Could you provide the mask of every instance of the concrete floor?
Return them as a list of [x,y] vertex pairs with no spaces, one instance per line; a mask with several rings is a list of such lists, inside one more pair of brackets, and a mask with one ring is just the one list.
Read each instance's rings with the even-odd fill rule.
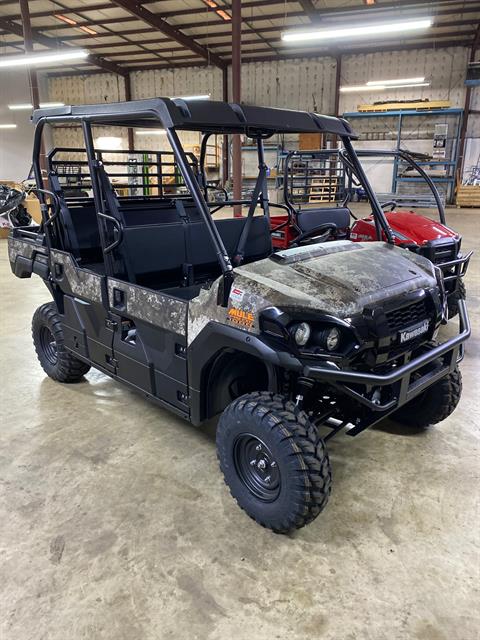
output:
[[330,444],[334,475],[333,495],[327,509],[313,524],[289,537],[278,536],[260,528],[237,507],[225,487],[217,465],[212,427],[199,431],[93,370],[79,385],[62,386],[45,377],[36,360],[30,337],[30,322],[34,309],[50,297],[39,279],[19,281],[10,274],[4,240],[0,248],[1,325],[0,534],[0,639],[5,640],[151,640],[155,639],[244,640],[253,638],[349,640],[477,640],[480,634],[479,571],[480,513],[478,495],[479,458],[478,431],[480,424],[478,396],[480,269],[480,211],[448,212],[449,223],[464,234],[464,249],[477,248],[468,277],[469,305],[475,332],[463,363],[464,395],[457,412],[440,426],[414,436],[388,421],[357,438],[339,437]]

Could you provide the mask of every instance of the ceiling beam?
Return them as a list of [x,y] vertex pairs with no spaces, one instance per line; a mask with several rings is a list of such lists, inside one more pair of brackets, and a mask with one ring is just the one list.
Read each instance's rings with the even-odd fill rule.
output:
[[[225,42],[217,42],[214,38],[231,38],[231,29],[226,30],[213,33],[199,34],[196,38],[197,40],[208,39],[210,48],[216,48],[229,45],[229,41]],[[249,36],[279,32],[280,28],[270,26],[262,27],[258,26],[253,32],[247,28],[242,31],[244,36]],[[95,50],[100,49],[116,48],[124,46],[137,46],[137,43],[128,41],[121,41],[111,43],[97,44],[93,45]],[[474,23],[470,20],[457,20],[437,24],[437,28],[447,28],[455,26],[461,26],[470,25],[474,28]],[[172,41],[166,37],[159,37],[154,39],[141,40],[142,46],[149,44],[165,44]],[[455,33],[440,33],[433,31],[424,37],[433,40],[446,36],[451,37],[455,37]],[[132,35],[139,33],[151,33],[151,29],[143,29],[130,32],[122,32],[118,34],[119,37],[127,34]],[[5,42],[6,46],[18,46],[23,43],[20,41]],[[180,51],[185,50],[183,46],[169,48],[167,52],[174,51]],[[104,55],[117,57],[122,55],[122,51],[112,54],[107,53]],[[270,39],[269,42],[275,42],[279,39]],[[418,37],[411,33],[408,37]],[[111,36],[111,34],[98,34],[100,35]],[[249,42],[256,42],[256,40],[249,40]],[[196,25],[201,27],[201,22]],[[262,40],[268,40],[262,36]],[[77,38],[84,38],[82,35]],[[125,52],[126,55],[131,52]],[[64,37],[65,40],[69,39]]]
[[[412,50],[427,50],[431,49],[440,50],[453,47],[471,47],[474,41],[474,37],[439,42],[435,43],[423,43],[417,44],[413,43],[405,45],[392,45],[381,47],[363,48],[349,49],[342,52],[342,55],[349,55],[386,52]],[[293,60],[330,58],[335,59],[338,54],[335,50],[331,52],[315,53],[302,53],[259,56],[244,59],[244,64],[259,62],[267,62],[279,60]],[[132,66],[128,68],[128,72],[143,72],[151,70],[168,70],[173,72],[176,68],[184,68],[193,66],[197,68],[205,67],[207,63],[199,61],[198,63],[186,62],[173,66],[162,64],[149,65],[148,67],[138,66]],[[91,71],[85,70],[83,71],[67,72],[63,71],[47,73],[49,77],[55,77],[87,75],[95,75],[103,72],[100,71]],[[226,63],[229,65],[230,61],[226,59]]]
[[[372,53],[413,50],[423,50],[434,49],[438,50],[453,47],[470,47],[473,42],[473,38],[467,39],[456,39],[439,43],[432,42],[422,43],[413,43],[404,45],[394,44],[382,47],[364,48],[365,47],[343,50],[341,56],[348,55],[358,55]],[[297,59],[307,59],[327,57],[335,58],[339,51],[332,51],[332,52],[320,54],[316,53],[308,53],[304,54],[300,53],[285,54],[276,56],[268,56],[245,58],[243,63],[262,62],[267,62],[280,60]]]
[[[314,10],[321,16],[353,12],[363,14],[367,11],[373,13],[402,7],[408,5],[414,10],[424,8],[434,11],[435,5],[439,6],[446,5],[451,6],[462,5],[454,11],[459,13],[463,8],[475,3],[478,0],[438,0],[434,3],[420,0],[403,0],[401,4],[396,0],[379,4],[363,6],[349,6],[318,10]],[[88,11],[107,10],[112,8],[112,2],[104,2],[88,6],[80,6],[65,9],[64,13],[68,14]],[[197,7],[173,11],[162,12],[162,17],[166,19],[183,15],[196,15],[200,13]],[[253,0],[242,3],[242,9],[281,4],[281,0]],[[52,17],[52,9],[31,13],[31,18]],[[298,0],[291,0],[285,4],[285,10],[282,16],[289,10],[289,4],[295,6]],[[202,13],[215,13],[215,9],[206,6],[202,9]],[[4,16],[7,19],[20,19],[20,13]],[[159,0],[143,0],[142,5],[151,4]],[[0,5],[12,4],[12,0],[4,2],[0,0]],[[225,9],[230,11],[230,6],[226,4]]]
[[[303,11],[296,10],[288,13],[257,14],[248,18],[249,23],[273,20],[278,19],[300,17],[304,15]],[[451,8],[441,10],[434,14],[438,17],[445,17],[450,15],[454,15],[474,13],[480,13],[480,2],[476,1],[472,6],[466,7],[460,10]],[[214,24],[209,20],[205,21],[201,21],[197,20],[181,24],[175,27],[179,29],[192,29],[200,27],[219,26],[225,24],[224,21]],[[134,30],[119,31],[117,36],[151,33],[151,29],[132,29]],[[70,36],[61,36],[65,41],[74,40],[87,39],[88,36],[79,34]],[[39,28],[47,31],[69,28],[65,25],[43,26]],[[107,23],[121,23],[126,20],[130,22],[131,18],[117,18],[114,20],[109,18]],[[196,40],[203,38],[208,38],[218,35],[218,33],[212,32],[213,33],[196,36]],[[77,26],[87,26],[94,27],[95,23],[91,21],[79,22]],[[259,5],[258,0],[252,2],[247,2],[242,5],[242,9],[248,6]],[[95,36],[95,39],[106,37],[110,37],[112,33],[100,33]],[[436,22],[432,28],[451,25],[451,23]],[[261,27],[255,25],[255,31],[262,31]],[[282,30],[284,27],[275,27],[271,29]],[[162,17],[166,17],[168,13],[164,13]],[[164,41],[170,40],[170,38],[165,38]],[[171,11],[168,15],[174,15]],[[293,28],[293,25],[289,26],[289,28]],[[177,12],[178,15],[183,12]],[[190,14],[192,10],[188,10]]]
[[[121,67],[113,62],[109,61],[95,53],[90,53],[89,56],[88,61],[105,71],[123,76],[127,72]],[[45,36],[36,29],[32,29],[32,40],[36,43],[54,50],[57,50],[59,45],[67,47],[62,41]],[[23,38],[23,30],[22,26],[0,17],[0,28]]]
[[[271,48],[259,47],[248,49],[242,49],[242,58],[244,62],[252,61],[252,54],[266,54],[261,59],[269,61],[273,60],[327,57],[332,57],[336,58],[340,55],[351,55],[367,53],[372,53],[372,49],[364,48],[356,49],[354,48],[346,50],[333,49],[312,54],[308,52],[303,53],[298,51],[290,53],[280,53],[277,55],[272,55]],[[136,61],[131,67],[128,58],[122,61],[126,69],[131,70],[132,66],[137,70],[152,68],[150,63],[158,62],[158,58],[152,57],[145,59]],[[200,60],[192,54],[188,54],[173,57],[170,61],[171,69],[177,66],[176,61],[190,60],[189,66],[196,66]],[[405,45],[406,49],[441,48],[439,45],[443,45],[443,40],[435,43],[413,43]],[[398,50],[403,46],[398,44],[391,44],[382,51]],[[474,31],[461,34],[462,41],[470,42],[467,38],[474,35]],[[450,33],[445,36],[451,38],[455,35]],[[260,59],[260,56],[255,56],[256,61]],[[446,42],[452,42],[451,39]]]
[[118,6],[124,9],[132,15],[160,31],[173,40],[181,44],[209,62],[223,69],[226,65],[224,60],[201,45],[178,29],[172,26],[158,15],[153,13],[144,7],[131,0],[111,0]]
[[[126,37],[120,34],[120,37],[126,45],[135,44],[139,48],[150,54],[153,52],[142,45],[141,41],[134,43]],[[169,60],[156,52],[153,53],[158,59],[158,61],[164,63],[169,64]],[[58,0],[53,0],[53,4],[57,5],[59,7],[64,11],[67,7],[63,3]],[[102,27],[108,32],[113,35],[116,35],[116,31],[102,24]],[[81,18],[85,19],[85,14],[81,13],[77,13]]]
[[297,0],[302,8],[305,15],[309,18],[311,22],[316,22],[319,18],[317,10],[313,4],[312,0]]

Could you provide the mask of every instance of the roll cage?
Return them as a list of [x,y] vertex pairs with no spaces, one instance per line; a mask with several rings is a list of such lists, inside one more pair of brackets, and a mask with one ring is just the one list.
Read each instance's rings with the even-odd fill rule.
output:
[[[179,169],[192,199],[205,224],[223,275],[223,304],[226,305],[233,278],[233,267],[241,264],[254,214],[259,204],[265,216],[269,216],[270,207],[288,208],[269,202],[267,187],[263,140],[276,134],[295,133],[329,133],[342,139],[344,156],[364,186],[372,206],[378,240],[383,236],[393,245],[393,236],[376,195],[370,185],[351,142],[356,137],[349,124],[343,119],[308,112],[249,106],[215,101],[187,101],[180,99],[154,98],[154,99],[96,105],[69,106],[36,110],[32,118],[35,128],[33,152],[33,168],[42,211],[42,227],[45,233],[47,246],[51,246],[52,230],[57,223],[60,207],[58,196],[44,188],[40,160],[42,132],[46,124],[77,123],[82,128],[102,250],[104,255],[107,275],[113,275],[112,251],[121,243],[122,230],[118,220],[108,213],[112,192],[93,142],[92,125],[150,128],[161,124],[165,131]],[[259,172],[251,199],[227,200],[221,203],[208,203],[208,188],[204,166],[208,136],[215,134],[242,134],[256,141]],[[232,261],[211,216],[224,206],[249,205],[247,218]],[[203,135],[200,156],[200,169],[196,176],[178,136],[178,131],[197,131]]]

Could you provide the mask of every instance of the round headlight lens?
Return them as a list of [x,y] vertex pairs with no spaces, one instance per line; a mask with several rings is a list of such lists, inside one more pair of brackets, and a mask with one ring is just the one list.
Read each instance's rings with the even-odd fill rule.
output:
[[340,340],[340,332],[338,328],[334,327],[326,331],[325,338],[325,345],[328,351],[334,351],[338,347]]
[[311,329],[309,323],[303,322],[294,327],[293,332],[293,336],[295,341],[298,346],[305,346],[310,338],[311,333]]

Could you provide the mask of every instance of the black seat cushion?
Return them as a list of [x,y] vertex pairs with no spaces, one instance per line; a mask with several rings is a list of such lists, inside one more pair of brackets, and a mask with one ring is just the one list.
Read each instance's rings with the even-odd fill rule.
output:
[[122,242],[118,248],[118,252],[126,265],[129,279],[135,282],[141,282],[144,275],[163,272],[169,282],[176,273],[180,282],[183,266],[186,261],[185,242],[185,226],[183,222],[158,225],[144,225],[124,228]]
[[[68,203],[68,209],[75,237],[80,259],[82,263],[91,263],[103,261],[103,256],[96,212],[96,209],[93,203],[79,204]],[[66,249],[72,250],[73,246]]]
[[338,230],[346,229],[350,223],[350,211],[348,208],[338,207],[333,208],[319,208],[303,210],[297,213],[297,223],[302,232],[306,233],[318,227],[323,224],[332,223],[336,225]]
[[[194,222],[187,225],[187,261],[197,268],[217,263],[216,251],[204,222]],[[272,251],[269,223],[267,216],[255,216],[252,221],[245,250],[244,263],[267,257]],[[229,256],[232,259],[236,251],[241,233],[246,222],[246,218],[231,218],[214,221]]]

